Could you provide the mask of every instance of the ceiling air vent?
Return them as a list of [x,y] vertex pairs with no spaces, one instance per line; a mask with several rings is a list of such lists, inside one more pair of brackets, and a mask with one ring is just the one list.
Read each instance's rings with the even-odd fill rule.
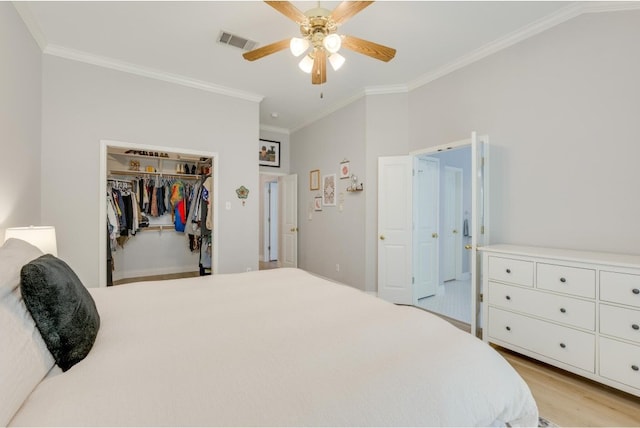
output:
[[222,44],[228,45],[247,51],[253,50],[257,45],[258,43],[224,31],[221,31],[218,38],[218,42]]

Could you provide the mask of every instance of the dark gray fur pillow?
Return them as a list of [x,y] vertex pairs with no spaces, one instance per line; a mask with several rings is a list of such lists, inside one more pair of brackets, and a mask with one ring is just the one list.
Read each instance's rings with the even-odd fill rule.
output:
[[66,263],[50,254],[46,254],[23,266],[21,272],[21,290],[24,301],[57,365],[64,371],[66,371],[87,356],[93,345],[100,326],[100,319],[94,300],[73,271]]

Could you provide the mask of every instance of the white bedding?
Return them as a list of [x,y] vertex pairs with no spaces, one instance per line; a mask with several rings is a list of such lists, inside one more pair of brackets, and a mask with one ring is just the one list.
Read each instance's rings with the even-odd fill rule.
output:
[[9,424],[15,426],[482,426],[502,424],[537,426],[537,407],[525,383],[499,354],[476,338],[419,309],[393,305],[352,288],[327,281],[296,269],[279,269],[267,271],[140,283],[91,291],[101,316],[101,327],[93,348],[86,358],[66,372],[53,372],[38,385]]

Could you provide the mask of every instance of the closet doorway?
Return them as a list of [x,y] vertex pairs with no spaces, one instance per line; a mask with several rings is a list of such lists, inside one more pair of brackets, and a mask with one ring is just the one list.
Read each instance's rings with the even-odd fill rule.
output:
[[133,144],[119,141],[102,140],[100,150],[100,194],[105,196],[100,198],[100,286],[114,285],[138,280],[165,279],[187,276],[205,275],[217,272],[218,258],[218,238],[214,231],[218,230],[218,157],[216,153],[165,147]]

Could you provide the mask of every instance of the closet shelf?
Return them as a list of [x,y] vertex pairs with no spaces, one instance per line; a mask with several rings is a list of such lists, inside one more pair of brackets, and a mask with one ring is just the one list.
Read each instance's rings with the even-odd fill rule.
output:
[[201,176],[198,174],[186,174],[178,173],[156,172],[139,171],[125,170],[110,170],[108,175],[127,176],[133,176],[138,177],[143,176],[166,177],[178,178],[198,180]]

